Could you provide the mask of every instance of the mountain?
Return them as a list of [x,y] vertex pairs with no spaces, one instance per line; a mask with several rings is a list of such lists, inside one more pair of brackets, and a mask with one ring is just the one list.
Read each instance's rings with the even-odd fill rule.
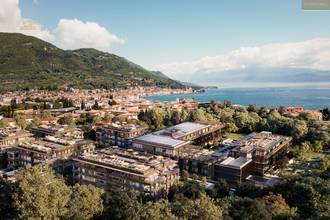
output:
[[178,77],[179,80],[187,80],[201,84],[211,84],[209,85],[218,84],[228,84],[226,85],[235,84],[252,84],[261,85],[265,83],[283,84],[314,83],[330,83],[330,71],[322,71],[313,69],[293,68],[247,68],[245,69],[232,70],[216,72],[201,71],[190,74],[182,75],[181,74],[182,78]]
[[128,87],[137,85],[146,86],[154,86],[180,88],[185,86],[179,82],[171,79],[160,72],[150,71],[123,58],[116,55],[92,49],[63,50],[49,43],[34,37],[16,33],[0,33],[0,92],[34,88],[47,89],[56,89],[68,87],[91,89],[96,88],[103,88],[107,89]]

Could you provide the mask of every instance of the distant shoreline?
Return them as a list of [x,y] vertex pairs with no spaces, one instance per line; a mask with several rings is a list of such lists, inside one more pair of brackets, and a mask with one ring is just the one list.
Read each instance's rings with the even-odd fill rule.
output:
[[278,87],[272,88],[266,87],[268,88],[228,88],[206,89],[204,93],[179,94],[163,95],[155,95],[144,97],[148,100],[157,101],[174,101],[178,99],[191,98],[195,99],[197,102],[202,103],[209,102],[213,100],[222,102],[226,100],[230,101],[234,104],[240,105],[242,106],[255,105],[259,107],[263,106],[269,108],[277,108],[281,106],[302,106],[306,109],[318,110],[326,107],[330,108],[330,88],[316,88],[311,87],[307,88],[301,87]]

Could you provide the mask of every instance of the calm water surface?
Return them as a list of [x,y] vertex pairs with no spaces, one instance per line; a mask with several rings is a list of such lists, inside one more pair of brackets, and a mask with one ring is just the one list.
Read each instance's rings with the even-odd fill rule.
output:
[[193,98],[200,102],[208,102],[212,100],[222,101],[225,100],[229,100],[236,104],[245,105],[254,104],[258,106],[274,107],[283,106],[289,106],[298,105],[308,109],[320,109],[326,107],[330,107],[330,87],[326,88],[298,88],[292,87],[294,88],[232,88],[212,89],[208,89],[205,93],[185,94],[172,95],[156,96],[151,96],[146,98],[151,100],[168,101],[173,101],[179,98]]

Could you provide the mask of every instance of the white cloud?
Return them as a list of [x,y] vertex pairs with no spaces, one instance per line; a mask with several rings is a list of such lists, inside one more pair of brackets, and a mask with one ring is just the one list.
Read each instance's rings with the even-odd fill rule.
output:
[[[94,22],[84,22],[77,19],[61,19],[58,23],[56,30],[52,32],[45,28],[37,22],[31,19],[22,17],[20,8],[19,7],[19,0],[0,0],[0,32],[12,32],[21,33],[39,38],[53,43],[65,49],[74,49],[82,47],[95,48],[108,51],[114,43],[124,43],[124,40],[123,40],[107,30],[107,29]],[[34,0],[34,4],[38,4],[38,0]]]
[[243,47],[224,55],[214,56],[207,56],[194,61],[163,64],[156,66],[156,69],[164,72],[171,76],[184,75],[200,72],[221,72],[229,70],[233,70],[249,68],[280,68],[284,67],[299,68],[307,68],[319,70],[330,70],[330,38],[317,38],[301,42],[279,43],[268,44],[260,47]]
[[83,48],[89,47],[101,49],[107,49],[111,47],[115,43],[120,43],[121,45],[125,41],[114,34],[110,32],[105,28],[94,22],[84,22],[77,19],[61,19],[58,24],[56,30],[57,35],[60,46],[70,49]]
[[47,41],[51,41],[55,39],[54,35],[51,34],[47,29],[43,28],[40,24],[33,20],[21,17],[21,12],[19,6],[19,0],[0,0],[0,32],[14,32],[21,33],[37,37]]

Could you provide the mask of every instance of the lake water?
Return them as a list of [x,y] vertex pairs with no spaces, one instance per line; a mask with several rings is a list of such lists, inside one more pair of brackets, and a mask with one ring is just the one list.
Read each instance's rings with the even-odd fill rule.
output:
[[208,102],[212,100],[222,101],[225,100],[229,100],[235,104],[245,105],[254,104],[258,106],[272,107],[285,106],[302,106],[307,109],[320,109],[326,107],[330,108],[330,87],[321,87],[323,88],[313,87],[304,88],[298,87],[280,87],[278,88],[232,88],[208,89],[205,93],[185,94],[181,94],[158,96],[151,96],[146,99],[164,101],[173,101],[179,98],[193,98],[200,102]]

